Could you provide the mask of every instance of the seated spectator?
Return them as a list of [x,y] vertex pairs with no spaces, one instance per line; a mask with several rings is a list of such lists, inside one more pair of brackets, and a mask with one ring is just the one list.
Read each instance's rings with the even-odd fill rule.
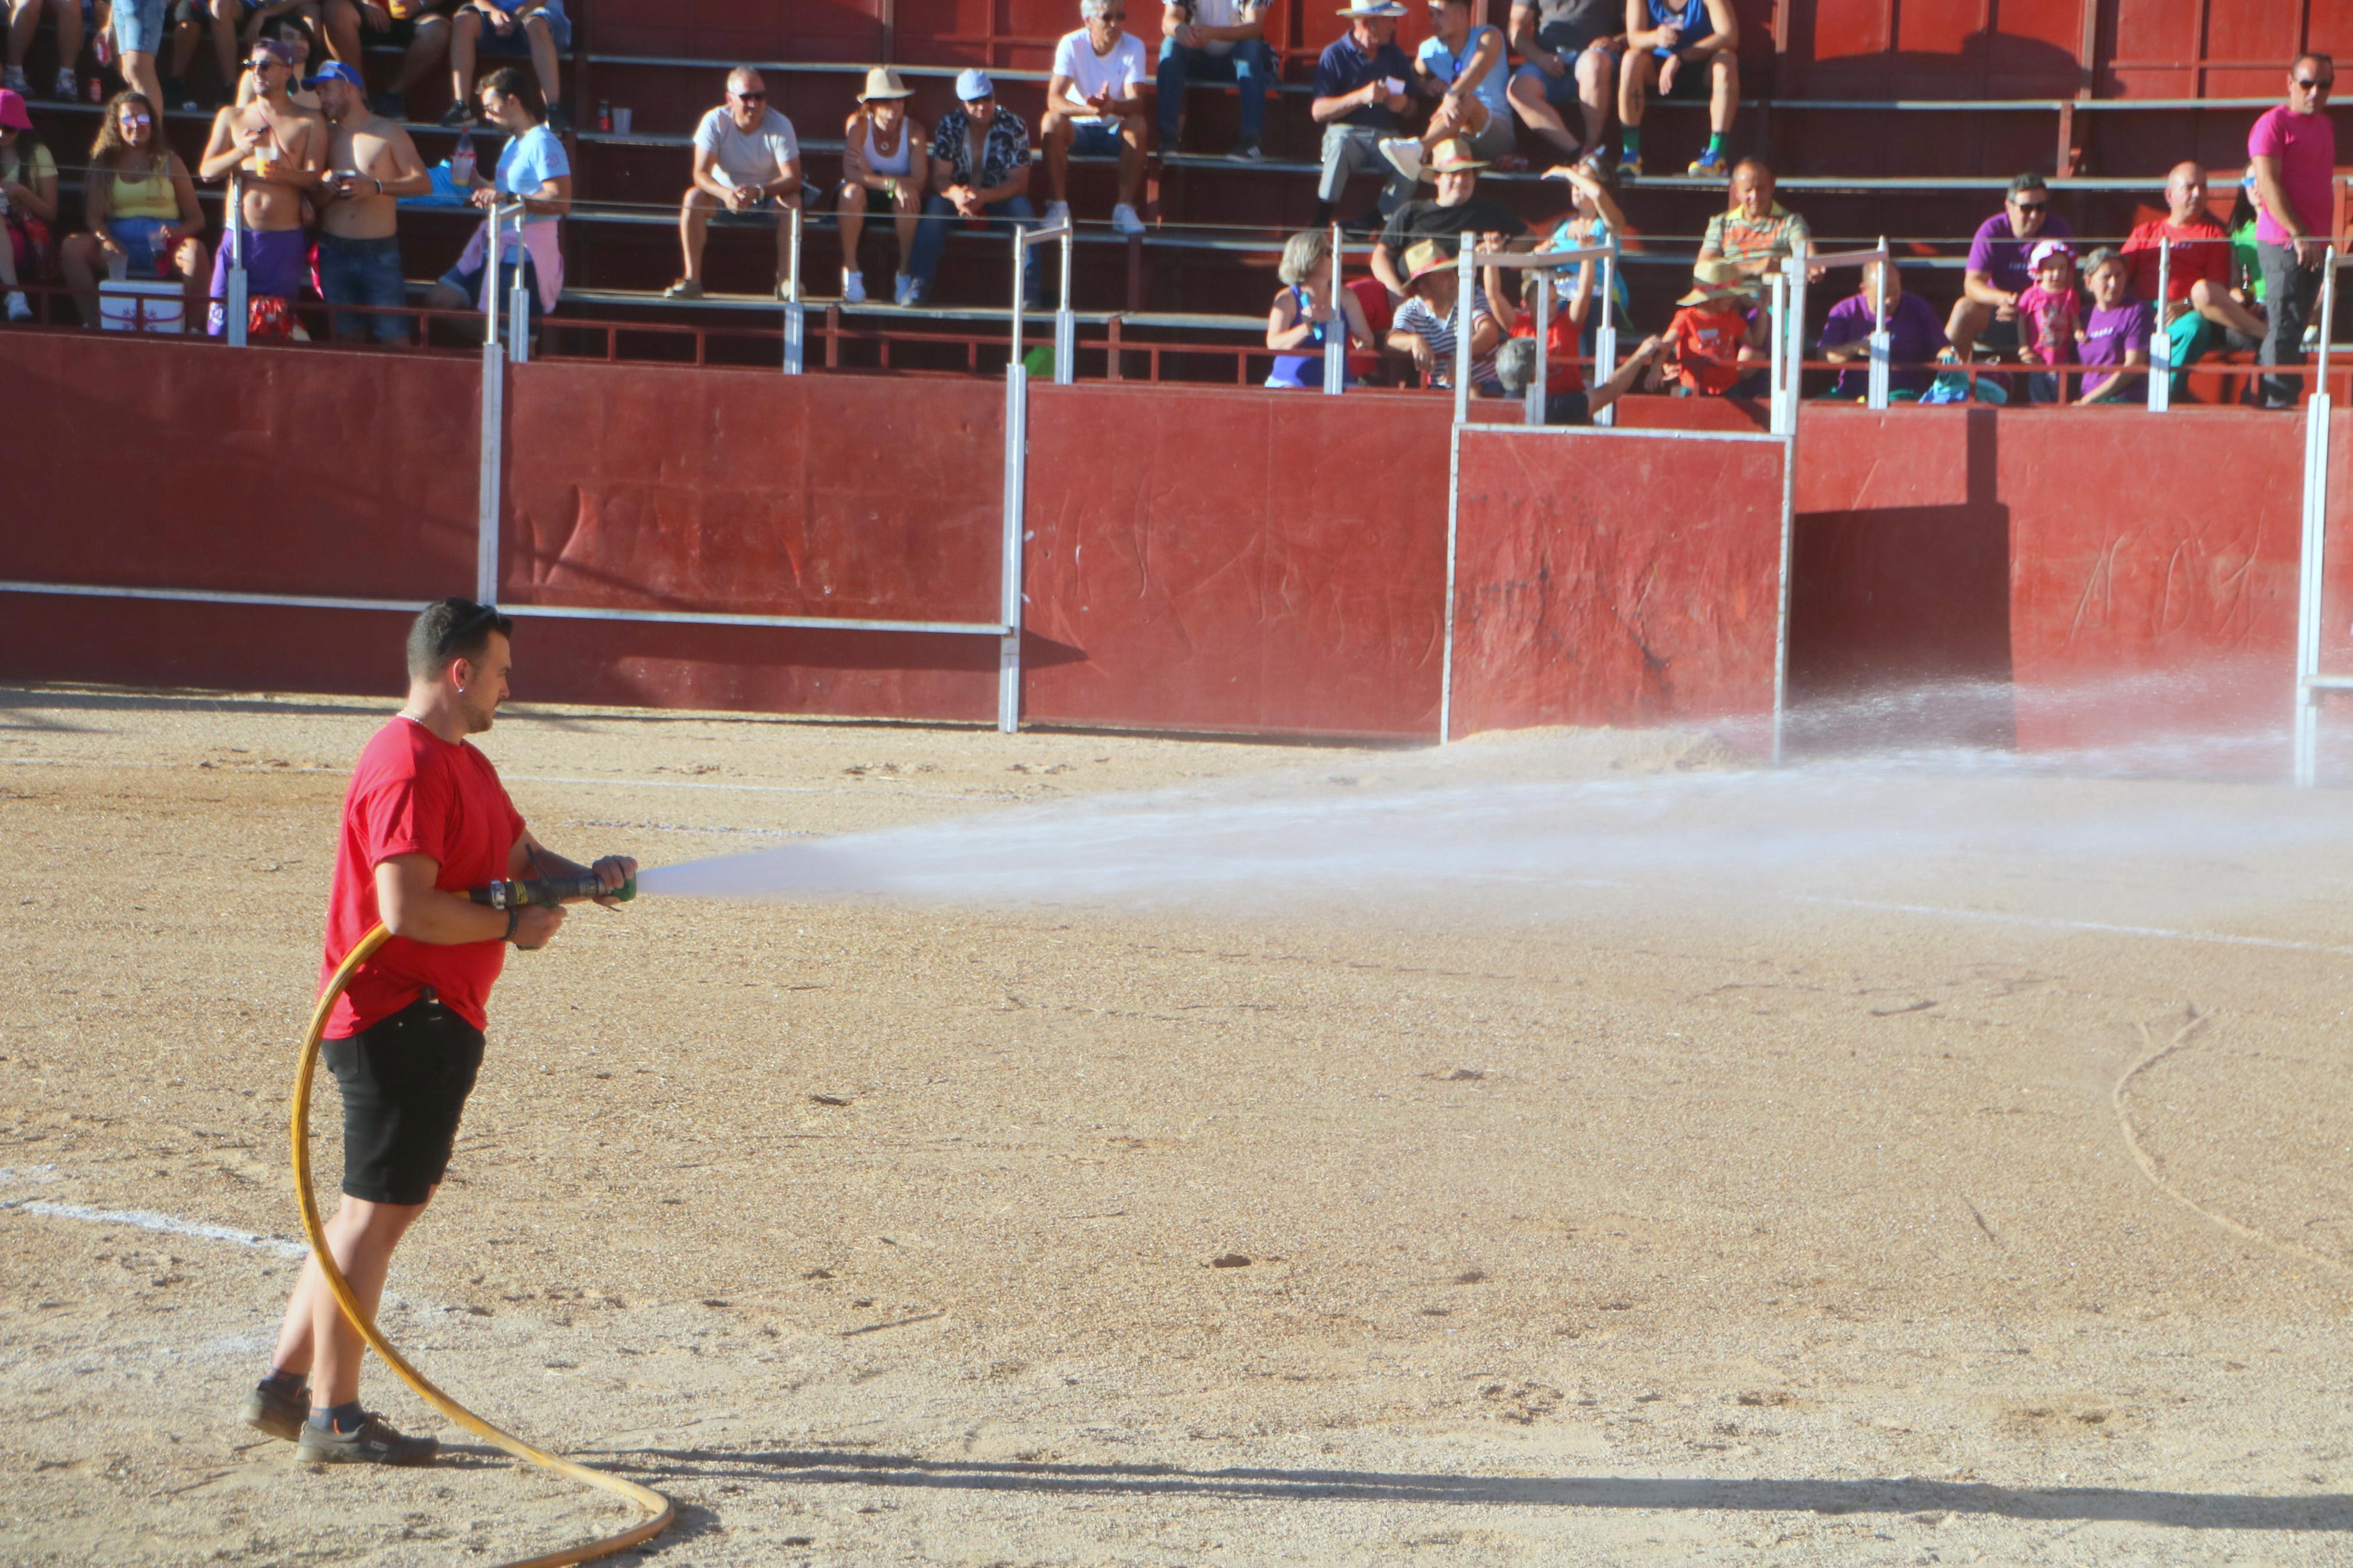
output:
[[[2287,100],[2261,115],[2251,130],[2247,145],[2250,169],[2257,188],[2257,249],[2266,310],[2266,332],[2259,352],[2259,363],[2274,370],[2305,363],[2304,334],[2317,300],[2326,253],[2335,232],[2336,161],[2334,120],[2327,108],[2335,70],[2330,56],[2308,51],[2290,63]],[[2302,377],[2270,374],[2262,379],[2257,400],[2269,409],[2294,406],[2302,390]]]
[[1145,226],[1135,209],[1145,143],[1145,104],[1139,90],[1147,75],[1142,40],[1124,33],[1125,0],[1080,0],[1084,26],[1059,39],[1040,130],[1052,195],[1045,215],[1048,224],[1068,219],[1067,186],[1070,156],[1118,155],[1117,200],[1112,211],[1112,226],[1122,235],[1142,235]]
[[1663,358],[1657,366],[1654,382],[1671,368],[1680,383],[1677,395],[1721,396],[1736,391],[1752,395],[1757,388],[1757,375],[1743,368],[1766,363],[1768,357],[1763,341],[1764,317],[1752,310],[1737,268],[1728,260],[1701,260],[1694,268],[1694,288],[1680,299],[1667,335],[1672,347],[1671,365]]
[[1438,100],[1419,137],[1400,137],[1383,142],[1382,153],[1402,174],[1420,179],[1426,156],[1443,142],[1456,139],[1467,143],[1473,157],[1488,163],[1513,154],[1516,142],[1507,93],[1508,77],[1504,36],[1499,27],[1473,21],[1472,0],[1435,0],[1430,8],[1434,33],[1420,45],[1415,59],[1413,84],[1419,96]]
[[543,122],[554,136],[568,134],[573,127],[563,105],[557,58],[572,46],[572,26],[562,0],[460,0],[453,14],[448,42],[453,86],[453,102],[439,123],[452,129],[474,123],[472,89],[477,54],[498,58],[530,58],[536,80],[538,100],[544,104]]
[[1240,133],[1230,155],[1243,160],[1261,159],[1263,125],[1268,99],[1280,84],[1280,62],[1263,36],[1266,0],[1166,0],[1162,21],[1163,38],[1155,78],[1159,144],[1165,153],[1177,150],[1185,90],[1189,81],[1234,82],[1240,99]]
[[[45,0],[0,0],[0,14],[6,16],[5,64],[0,70],[0,88],[30,99],[33,90],[24,68],[44,9]],[[55,20],[58,62],[54,96],[58,102],[79,103],[80,95],[76,65],[83,47],[84,26],[81,0],[46,0],[46,6]]]
[[[374,100],[379,112],[395,120],[408,121],[408,96],[433,73],[448,54],[453,26],[449,12],[458,0],[409,0],[408,16],[391,17],[388,41],[405,51],[391,88]],[[332,19],[332,6],[349,4],[351,0],[330,0]],[[331,26],[330,38],[336,36]]]
[[259,90],[250,101],[218,110],[197,173],[206,180],[235,179],[242,202],[224,221],[234,226],[214,257],[207,331],[215,337],[226,334],[229,276],[240,259],[246,275],[249,331],[270,336],[292,336],[295,327],[291,306],[309,285],[310,247],[304,230],[308,194],[316,188],[329,135],[323,118],[293,102],[294,51],[276,40],[265,38],[253,45],[246,67]]
[[[2079,401],[2085,404],[2135,400],[2145,393],[2145,378],[2117,374],[2121,368],[2147,366],[2155,321],[2153,306],[2130,295],[2130,265],[2114,249],[2102,246],[2084,259],[2084,275],[2093,307],[2084,317],[2078,337],[2080,363],[2086,367]],[[2102,367],[2104,374],[2093,374],[2088,367]]]
[[321,295],[332,306],[365,307],[369,313],[337,311],[332,325],[337,339],[359,339],[373,333],[378,342],[406,343],[409,317],[396,313],[407,302],[397,230],[397,199],[428,195],[433,182],[406,130],[398,121],[377,114],[369,103],[359,70],[340,61],[328,61],[313,80],[332,129],[322,189],[312,198],[321,217],[314,263]]
[[1399,117],[1411,104],[1406,91],[1413,66],[1395,43],[1396,23],[1407,11],[1394,0],[1352,0],[1339,14],[1350,19],[1350,31],[1323,50],[1314,77],[1311,117],[1324,128],[1315,226],[1326,227],[1349,178],[1360,170],[1387,171],[1388,179],[1373,215],[1347,226],[1365,234],[1376,230],[1396,207],[1413,195],[1414,180],[1388,167],[1380,145],[1399,129]]
[[1702,155],[1688,165],[1687,174],[1700,177],[1723,177],[1726,168],[1725,143],[1739,103],[1738,33],[1732,0],[1625,0],[1626,48],[1620,74],[1620,114],[1623,129],[1618,174],[1622,181],[1642,177],[1641,129],[1648,96],[1654,89],[1661,98],[1709,99],[1711,136]]
[[904,307],[913,288],[912,259],[930,165],[927,130],[907,111],[910,90],[893,67],[871,68],[858,110],[845,124],[842,184],[838,204],[844,302],[861,303],[867,299],[858,257],[868,206],[877,201],[893,215],[899,245],[899,265],[894,282],[893,303]]
[[[1578,157],[1595,172],[1605,168],[1607,155],[1604,140],[1624,42],[1624,0],[1513,0],[1509,14],[1511,46],[1525,62],[1514,72],[1506,90],[1514,110],[1527,127],[1562,156]],[[1573,102],[1581,110],[1581,136],[1569,129],[1562,115]]]
[[1803,258],[1810,255],[1810,229],[1805,219],[1775,201],[1776,176],[1760,159],[1743,159],[1732,173],[1730,207],[1710,217],[1699,256],[1701,261],[1723,260],[1731,264],[1744,279],[1761,279],[1780,270],[1784,258]]
[[[1574,385],[1562,386],[1547,366],[1544,424],[1577,426],[1591,425],[1595,416],[1626,395],[1653,366],[1669,343],[1665,336],[1654,335],[1645,339],[1605,383],[1588,392],[1583,387],[1581,376]],[[1532,336],[1516,336],[1498,347],[1495,363],[1498,384],[1504,397],[1523,398],[1535,381],[1537,351]]]
[[1931,368],[1950,347],[1936,312],[1925,300],[1904,289],[1899,268],[1873,262],[1864,265],[1858,291],[1831,308],[1818,343],[1823,357],[1837,362],[1862,361],[1864,366],[1842,371],[1831,396],[1861,400],[1868,395],[1868,354],[1878,315],[1883,270],[1884,277],[1884,319],[1889,339],[1889,390],[1891,398],[1916,399],[1927,390],[1934,374]]
[[1371,271],[1398,297],[1407,293],[1407,278],[1399,264],[1416,240],[1442,239],[1441,252],[1451,259],[1460,236],[1466,234],[1496,244],[1527,235],[1527,225],[1506,206],[1476,195],[1477,171],[1486,165],[1472,157],[1467,145],[1458,138],[1439,143],[1422,177],[1436,181],[1436,199],[1419,198],[1402,204],[1392,213],[1372,254]]
[[[953,220],[992,219],[992,226],[1008,222],[1018,229],[1035,224],[1035,211],[1026,194],[1030,177],[1029,144],[1026,127],[1018,115],[997,103],[990,79],[979,69],[965,69],[957,76],[955,89],[961,106],[943,116],[930,144],[932,189],[916,236],[908,304],[928,303]],[[1024,256],[1023,296],[1034,309],[1042,301],[1039,262],[1036,247],[1027,247]]]
[[[1458,262],[1433,241],[1423,240],[1407,251],[1408,297],[1395,315],[1388,346],[1409,353],[1427,384],[1446,389],[1453,386],[1458,341],[1455,321],[1459,298]],[[1494,374],[1493,356],[1502,338],[1501,327],[1489,309],[1483,292],[1475,287],[1470,305],[1472,387],[1479,395],[1498,396],[1503,392]]]
[[1972,359],[1980,343],[2000,353],[2019,348],[2018,309],[2019,298],[2033,282],[2030,255],[2038,239],[2072,239],[2072,227],[2064,218],[2051,213],[2048,186],[2042,176],[2029,172],[2011,180],[2003,209],[1977,228],[1966,263],[1963,297],[1957,300],[1947,319],[1947,336],[1963,360]]
[[[473,178],[470,200],[492,214],[470,241],[454,268],[437,281],[427,300],[430,308],[442,310],[503,309],[519,270],[533,319],[554,309],[562,290],[564,273],[560,221],[572,204],[573,179],[565,146],[541,115],[543,107],[535,83],[512,67],[494,70],[479,86],[481,117],[506,131],[509,138],[497,161],[494,179]],[[495,208],[519,201],[526,212],[519,242],[512,217],[501,224]]]
[[691,184],[682,198],[680,225],[685,272],[666,290],[664,298],[691,300],[702,297],[702,268],[710,225],[714,221],[754,224],[774,230],[776,248],[775,289],[780,300],[788,294],[793,214],[802,204],[801,161],[793,126],[768,104],[764,79],[754,68],[741,65],[728,74],[725,102],[705,112],[694,134]]
[[0,244],[0,290],[5,290],[5,317],[11,322],[31,320],[30,303],[19,284],[40,279],[47,270],[52,255],[51,227],[58,216],[58,169],[54,154],[33,134],[34,125],[21,93],[0,88],[0,213],[5,213],[5,244]]
[[159,138],[153,104],[140,93],[125,90],[110,100],[90,153],[83,200],[90,232],[70,236],[60,247],[61,268],[86,326],[96,327],[100,321],[100,275],[120,263],[125,277],[145,281],[178,274],[185,288],[187,316],[194,320],[202,300],[208,258],[202,236],[207,227],[189,171]]
[[2030,378],[2030,392],[2034,403],[2066,403],[2067,378],[2061,369],[2074,363],[2082,324],[2074,258],[2071,247],[2061,240],[2046,239],[2036,246],[2031,259],[2036,280],[2020,296],[2017,308],[2021,363],[2044,367],[2044,372]]
[[[1270,388],[1322,388],[1324,351],[1333,325],[1332,249],[1327,233],[1318,230],[1296,233],[1288,239],[1277,271],[1285,288],[1275,297],[1269,317],[1266,345],[1279,353],[1265,385]],[[1344,289],[1339,302],[1349,345],[1370,350],[1376,341],[1356,291]]]
[[[2123,249],[2136,296],[2159,304],[2169,341],[2170,386],[2175,398],[2188,395],[2186,367],[2198,362],[2214,344],[2219,331],[2231,349],[2252,349],[2263,338],[2265,323],[2234,288],[2231,236],[2207,209],[2207,184],[2205,169],[2194,162],[2184,162],[2171,170],[2165,188],[2168,216],[2136,226]],[[2158,302],[2161,272],[2165,278],[2165,299]],[[2164,263],[2169,241],[2169,266]]]

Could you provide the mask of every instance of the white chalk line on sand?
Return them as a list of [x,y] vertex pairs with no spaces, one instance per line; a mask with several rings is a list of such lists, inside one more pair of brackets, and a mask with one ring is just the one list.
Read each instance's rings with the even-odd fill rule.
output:
[[2072,919],[1820,895],[1782,894],[1792,901],[1888,912],[1898,912],[1969,921],[2204,943],[2242,946],[2353,956],[2353,948],[2292,939],[2231,933],[2200,931]]
[[[503,773],[505,782],[585,786],[839,795],[873,795],[877,791],[866,786],[803,786],[700,780],[665,780],[585,777]],[[199,772],[200,765],[148,759],[90,759],[55,757],[0,757],[0,764],[105,768],[132,767]],[[1021,799],[1018,791],[959,792],[923,791],[892,786],[886,791],[891,795],[926,799],[1008,801]],[[341,768],[318,765],[273,766],[248,763],[214,763],[206,771],[240,772],[270,774],[313,773],[342,773]],[[873,775],[877,785],[892,785],[891,775]]]
[[308,1247],[295,1241],[143,1210],[113,1210],[43,1199],[0,1199],[0,1211],[20,1212],[98,1224],[116,1225],[232,1244],[291,1258],[308,1258]]

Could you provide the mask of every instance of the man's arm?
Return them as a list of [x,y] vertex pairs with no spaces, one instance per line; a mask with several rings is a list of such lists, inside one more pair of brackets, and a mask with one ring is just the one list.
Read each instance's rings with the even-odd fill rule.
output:
[[780,158],[777,163],[778,175],[765,183],[760,187],[763,196],[787,196],[798,192],[802,187],[801,162],[797,156],[787,158]]
[[[510,928],[510,912],[476,904],[464,895],[436,887],[440,865],[428,855],[412,853],[390,857],[375,865],[374,876],[380,918],[393,935],[428,944],[448,945],[506,940]],[[512,932],[519,945],[534,948],[544,942],[562,923],[564,910],[535,906],[514,912]]]
[[1370,271],[1388,290],[1392,297],[1402,297],[1406,291],[1406,280],[1398,264],[1398,251],[1386,235],[1373,246],[1369,266]]
[[407,132],[396,122],[386,121],[385,139],[395,163],[396,175],[391,181],[377,180],[378,194],[397,197],[427,195],[433,189],[431,176]]
[[736,197],[733,186],[721,183],[717,176],[717,154],[715,149],[697,145],[693,153],[691,182],[694,186],[719,199],[733,210],[740,198]]
[[1707,7],[1715,30],[1706,37],[1681,51],[1687,60],[1698,60],[1725,53],[1737,54],[1739,42],[1737,18],[1731,0],[1706,0]]
[[1964,277],[1964,292],[1969,300],[1995,308],[2016,307],[2017,296],[1994,287],[1989,272],[1978,269],[1968,269]]
[[1680,29],[1670,24],[1651,26],[1646,0],[1626,0],[1626,26],[1627,46],[1630,52],[1651,50],[1666,46],[1671,37],[1679,36]]
[[[638,868],[632,857],[607,856],[589,865],[582,865],[546,848],[526,829],[510,851],[509,875],[515,878],[576,878],[594,874],[605,888],[617,890]],[[600,898],[597,901],[609,907],[614,900]]]
[[1507,30],[1510,47],[1529,63],[1535,65],[1548,76],[1557,78],[1565,72],[1567,64],[1558,55],[1543,45],[1538,37],[1538,12],[1532,0],[1515,0],[1509,11]]
[[1445,90],[1446,95],[1459,100],[1468,97],[1491,70],[1497,68],[1504,55],[1503,36],[1497,29],[1482,32],[1472,58]]
[[2285,189],[2283,179],[2284,164],[2281,156],[2266,154],[2253,157],[2251,163],[2256,180],[2258,196],[2264,209],[2291,235],[2299,260],[2306,267],[2316,265],[2325,255],[2325,241],[2313,234],[2311,224],[2297,212]]

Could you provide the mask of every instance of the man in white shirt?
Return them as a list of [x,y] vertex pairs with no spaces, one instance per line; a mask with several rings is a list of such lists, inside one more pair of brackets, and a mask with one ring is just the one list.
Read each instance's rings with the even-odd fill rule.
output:
[[1123,235],[1141,235],[1145,227],[1134,207],[1145,144],[1145,103],[1139,89],[1146,78],[1146,58],[1141,40],[1124,33],[1125,0],[1081,0],[1083,28],[1062,37],[1058,43],[1041,130],[1051,191],[1046,219],[1049,225],[1068,217],[1067,185],[1070,155],[1118,155],[1118,199],[1112,215],[1113,226]]
[[1241,131],[1231,155],[1250,161],[1263,157],[1261,138],[1268,97],[1279,84],[1280,69],[1275,54],[1264,38],[1265,0],[1164,0],[1163,41],[1156,74],[1158,139],[1165,152],[1178,146],[1180,112],[1187,80],[1212,82],[1232,81],[1240,90]]
[[729,74],[727,102],[705,114],[693,137],[693,181],[683,200],[680,227],[686,271],[664,294],[672,300],[702,298],[702,260],[711,222],[774,222],[776,237],[776,293],[781,300],[788,293],[792,215],[801,203],[801,163],[793,127],[784,116],[767,106],[765,83],[757,70],[741,66]]

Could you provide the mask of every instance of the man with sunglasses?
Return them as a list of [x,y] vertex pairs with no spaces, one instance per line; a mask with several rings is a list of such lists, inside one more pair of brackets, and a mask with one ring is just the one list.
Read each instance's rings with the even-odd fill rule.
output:
[[[2263,114],[2251,132],[2248,149],[2259,209],[2256,239],[2268,318],[2258,362],[2267,368],[2303,364],[2303,336],[2318,292],[2334,216],[2335,134],[2327,102],[2333,85],[2333,60],[2327,54],[2306,53],[2292,63],[2287,102]],[[2300,378],[2274,375],[2263,378],[2259,400],[2269,409],[2294,406],[2300,389]]]
[[[468,889],[500,879],[595,876],[605,889],[619,889],[638,868],[628,857],[607,857],[586,868],[545,850],[526,828],[489,760],[467,738],[489,731],[509,689],[511,620],[491,607],[451,597],[428,605],[412,623],[406,646],[409,683],[406,704],[364,747],[346,793],[332,877],[321,986],[379,921],[393,937],[356,971],[331,1015],[322,1052],[343,1102],[343,1200],[325,1226],[330,1252],[371,1315],[379,1303],[393,1251],[443,1181],[483,1053],[487,1003],[510,943],[525,952],[545,946],[564,923],[563,909],[533,906],[504,911],[471,902]],[[246,1398],[246,1423],[296,1446],[298,1458],[313,1463],[426,1464],[437,1455],[435,1438],[402,1435],[358,1402],[363,1344],[313,1264],[306,1263],[291,1294],[268,1374]]]
[[[310,265],[303,230],[305,197],[318,189],[329,134],[323,118],[296,104],[290,96],[295,75],[294,53],[282,43],[265,37],[252,45],[246,66],[259,90],[252,101],[217,110],[198,173],[206,181],[237,176],[243,202],[231,221],[240,223],[248,300],[275,331],[291,329],[290,305],[306,285]],[[211,285],[210,335],[225,334],[228,277],[237,247],[234,235],[225,236],[216,256]]]
[[711,223],[771,223],[776,234],[776,289],[780,300],[788,292],[792,213],[802,202],[802,166],[794,130],[787,118],[768,106],[764,79],[751,67],[738,67],[727,78],[727,101],[705,113],[694,135],[692,182],[684,197],[680,218],[685,272],[666,292],[667,299],[697,299],[702,297],[702,263]]
[[1082,26],[1058,40],[1040,132],[1052,195],[1045,214],[1049,224],[1068,218],[1068,167],[1071,155],[1118,157],[1117,201],[1112,211],[1112,225],[1120,235],[1142,235],[1145,228],[1134,206],[1142,172],[1146,133],[1145,104],[1140,87],[1149,79],[1142,40],[1124,33],[1125,0],[1081,0]]
[[1980,342],[1998,352],[2018,348],[2018,300],[2034,282],[2029,258],[2033,246],[2045,239],[2072,239],[2072,227],[2064,218],[2050,211],[2051,195],[2042,175],[2027,172],[2010,181],[2003,210],[1986,220],[1976,232],[1967,258],[1963,296],[1955,303],[1947,323],[1947,339],[1964,359],[1971,358]]

